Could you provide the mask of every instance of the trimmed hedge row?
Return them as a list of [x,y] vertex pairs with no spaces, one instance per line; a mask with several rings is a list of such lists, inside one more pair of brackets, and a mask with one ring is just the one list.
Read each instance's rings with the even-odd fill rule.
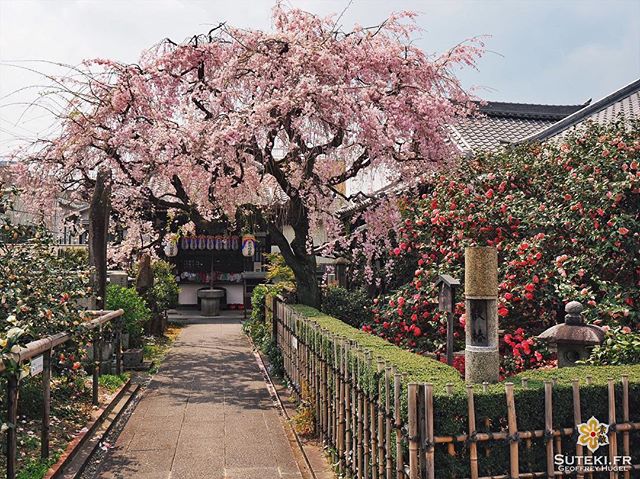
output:
[[[544,380],[554,380],[553,395],[553,429],[573,427],[572,379],[580,379],[581,407],[583,421],[593,416],[608,423],[608,378],[616,380],[616,422],[622,422],[622,394],[621,377],[626,374],[629,379],[630,413],[632,422],[640,422],[640,365],[625,366],[583,366],[559,369],[526,371],[509,379],[514,385],[518,430],[523,431],[544,429]],[[380,338],[354,328],[339,320],[307,306],[291,305],[294,311],[331,333],[356,342],[363,348],[370,351],[374,358],[381,358],[404,374],[402,411],[406,420],[406,384],[413,382],[434,384],[434,430],[436,436],[453,436],[466,433],[468,429],[466,389],[465,383],[454,368],[433,359],[407,351]],[[479,386],[475,388],[475,404],[478,432],[498,432],[506,429],[507,408],[503,384],[493,384],[484,393]],[[509,450],[507,441],[478,442],[480,475],[504,474],[508,472]],[[436,446],[436,466],[440,477],[457,478],[470,476],[467,443],[456,443],[456,456],[449,455],[445,445]],[[521,472],[545,471],[545,457],[544,439],[531,440],[531,447],[519,447]],[[635,430],[631,435],[631,450],[634,464],[640,460],[640,434]],[[562,440],[563,452],[571,454],[575,451],[575,438],[565,436]],[[522,385],[522,378],[529,380],[526,389]],[[447,394],[446,387],[452,385],[452,394]],[[586,376],[591,376],[591,385],[586,384]],[[375,372],[364,372],[370,375]]]

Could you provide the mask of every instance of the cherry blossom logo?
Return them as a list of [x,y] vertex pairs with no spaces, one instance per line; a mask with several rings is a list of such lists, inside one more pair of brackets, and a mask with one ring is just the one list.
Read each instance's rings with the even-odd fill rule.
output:
[[608,434],[609,425],[601,422],[593,416],[587,422],[578,425],[578,430],[579,434],[577,444],[587,447],[593,454],[600,446],[609,444]]

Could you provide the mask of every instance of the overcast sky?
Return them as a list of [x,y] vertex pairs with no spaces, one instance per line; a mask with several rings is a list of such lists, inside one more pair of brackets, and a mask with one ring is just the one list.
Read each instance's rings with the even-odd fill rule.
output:
[[[440,52],[470,37],[488,34],[487,45],[488,51],[479,64],[479,71],[462,71],[460,75],[466,87],[481,87],[480,95],[489,100],[559,104],[578,104],[592,98],[597,99],[640,77],[640,0],[422,0],[353,0],[341,20],[344,30],[355,24],[374,25],[385,19],[391,11],[412,10],[421,13],[416,22],[425,30],[414,41],[427,52]],[[10,103],[29,101],[36,93],[32,90],[16,95],[6,96],[18,88],[39,83],[37,77],[11,65],[48,69],[44,65],[25,61],[45,60],[73,64],[87,58],[108,57],[127,62],[137,62],[140,52],[165,37],[182,40],[222,21],[239,27],[271,29],[271,0],[0,0],[0,156],[15,145],[17,138],[32,138],[46,127],[42,114],[31,111],[23,115],[24,107]],[[322,15],[343,12],[350,0],[290,0],[288,4]]]

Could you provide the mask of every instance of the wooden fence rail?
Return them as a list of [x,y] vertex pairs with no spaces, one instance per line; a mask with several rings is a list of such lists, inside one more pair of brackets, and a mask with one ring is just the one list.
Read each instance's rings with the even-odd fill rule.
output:
[[[50,405],[51,355],[52,349],[69,340],[75,335],[71,332],[62,332],[57,334],[30,342],[16,353],[16,361],[19,365],[42,354],[43,360],[42,372],[43,376],[43,409],[41,435],[41,457],[46,460],[49,456],[50,416]],[[6,434],[6,478],[15,479],[16,475],[17,449],[17,419],[19,382],[16,374],[6,372],[5,362],[0,362],[0,373],[4,373],[7,377],[7,416],[6,421],[9,425]],[[86,331],[98,330],[93,339],[93,355],[94,361],[92,383],[92,398],[94,406],[98,404],[98,394],[99,378],[102,361],[102,326],[122,316],[125,312],[121,309],[114,311],[90,311],[87,313],[96,317],[82,325]],[[120,322],[116,321],[115,349],[116,373],[120,374],[122,367],[122,357],[120,345]]]
[[[574,427],[553,428],[553,382],[544,383],[544,430],[518,430],[514,385],[508,382],[504,384],[507,409],[506,426],[497,432],[477,432],[474,387],[467,385],[467,430],[455,435],[438,435],[434,425],[434,387],[430,384],[407,383],[405,378],[381,358],[375,358],[356,343],[325,330],[312,320],[305,319],[277,297],[269,297],[266,307],[267,317],[273,321],[272,330],[283,357],[285,376],[298,398],[312,410],[317,430],[331,454],[340,476],[361,479],[440,479],[443,475],[437,473],[436,445],[445,445],[450,456],[457,456],[456,444],[464,444],[469,463],[470,479],[526,479],[570,476],[584,478],[584,472],[564,473],[555,470],[554,455],[561,452],[561,438],[574,436],[578,425],[588,418],[581,417],[579,381],[573,381]],[[629,421],[629,377],[622,376],[622,422],[615,424],[615,381],[610,378],[608,390],[609,422],[616,425],[609,431],[610,457],[617,454],[618,435],[622,435],[622,454],[631,455],[629,433],[640,430],[640,423]],[[481,477],[478,443],[508,446],[509,453],[502,474]],[[519,457],[522,440],[527,449],[534,447],[532,439],[543,439],[547,470],[536,472],[521,472]],[[635,477],[640,466],[634,464],[629,471],[619,473],[623,478]],[[575,448],[576,454],[582,454],[582,446]],[[617,473],[611,473],[610,477],[619,477]],[[406,405],[406,416],[401,412]]]

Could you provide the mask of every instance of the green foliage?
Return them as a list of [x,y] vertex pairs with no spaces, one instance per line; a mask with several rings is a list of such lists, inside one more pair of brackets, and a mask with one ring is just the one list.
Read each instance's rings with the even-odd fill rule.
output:
[[33,458],[21,467],[16,476],[17,479],[40,479],[44,477],[49,468],[57,462],[61,455],[62,451],[56,451],[50,458],[46,459]]
[[[624,366],[581,366],[569,368],[526,371],[513,377],[518,430],[544,430],[544,381],[553,381],[553,428],[573,427],[572,380],[580,379],[582,417],[587,418],[592,415],[604,421],[608,421],[608,407],[607,394],[609,378],[615,378],[616,401],[620,405],[622,391],[620,379],[625,374],[629,379],[631,421],[640,421],[640,365]],[[304,336],[311,321],[333,335],[353,341],[372,354],[372,358],[380,358],[402,375],[401,411],[405,421],[407,412],[406,385],[412,382],[432,384],[434,389],[434,426],[436,436],[465,434],[468,428],[466,386],[455,369],[437,361],[408,351],[384,340],[351,327],[343,322],[307,306],[293,304],[292,308],[305,318],[297,334]],[[479,387],[475,388],[476,419],[478,432],[497,432],[503,430],[507,415],[504,384],[493,384],[484,393]],[[436,462],[440,478],[449,479],[469,476],[469,450],[461,447],[456,456],[450,456],[445,445],[437,444],[436,449]],[[487,444],[479,442],[479,464],[482,475],[499,475],[505,472],[505,464],[509,463],[508,442],[495,441],[490,443],[491,453],[485,454]],[[522,473],[545,470],[544,439],[533,439],[531,448],[520,448]],[[377,372],[364,366],[361,371],[361,383],[376,388],[380,380]],[[333,348],[326,336],[320,344],[331,361]],[[575,450],[575,443],[568,438],[563,441],[563,450]],[[638,438],[632,438],[632,450],[640,451]],[[522,384],[521,378],[529,380],[526,389]],[[446,392],[448,383],[452,388],[452,395]],[[618,407],[616,422],[622,421]],[[633,462],[640,458],[636,451]],[[591,385],[584,383],[589,376]]]
[[[411,281],[377,302],[372,320],[367,326],[374,333],[396,344],[418,352],[442,351],[446,336],[444,315],[437,311],[437,294],[435,282],[439,274],[445,273],[459,279],[464,277],[464,247],[476,245],[494,245],[499,251],[499,302],[500,328],[512,334],[518,327],[533,336],[562,319],[566,302],[576,299],[584,304],[586,320],[599,324],[627,326],[633,329],[640,328],[640,290],[638,286],[640,226],[640,155],[638,122],[597,126],[577,131],[558,142],[525,145],[490,154],[461,159],[457,167],[429,178],[422,197],[406,198],[402,207],[402,223],[397,246],[388,253],[400,262],[414,258],[414,272]],[[464,303],[459,295],[455,313],[456,320],[463,319]],[[455,320],[455,334],[462,340],[464,326]],[[522,361],[518,368],[531,367],[530,361]]]
[[66,247],[59,250],[59,256],[66,264],[67,269],[72,270],[85,270],[89,268],[89,261],[88,248],[84,246],[79,246],[75,247]]
[[354,327],[359,328],[366,322],[371,321],[371,301],[366,292],[360,289],[351,291],[341,287],[328,287],[324,294],[322,302],[322,311],[329,315],[337,318]]
[[0,353],[7,370],[25,376],[27,365],[19,369],[11,352],[30,341],[65,330],[75,330],[82,321],[82,312],[78,305],[79,300],[89,295],[89,269],[69,271],[67,262],[57,254],[53,238],[47,231],[44,225],[30,226],[15,224],[9,214],[17,191],[3,189],[0,184]]
[[285,283],[286,287],[291,289],[295,289],[295,276],[292,269],[287,265],[283,256],[279,253],[270,253],[265,255],[268,261],[266,278],[275,283]]
[[126,383],[129,378],[129,374],[123,373],[121,374],[103,374],[98,381],[101,386],[111,393],[116,391],[119,387]]
[[640,363],[640,333],[632,333],[629,328],[615,327],[607,331],[603,344],[594,347],[589,358],[585,362],[585,364],[594,365],[613,365],[636,364]]
[[106,308],[112,310],[121,309],[125,310],[122,318],[124,329],[130,336],[130,342],[131,346],[136,346],[140,344],[142,339],[144,324],[151,319],[151,312],[145,301],[137,292],[134,287],[128,288],[113,284],[107,285],[106,304]]
[[157,312],[177,307],[178,301],[179,287],[175,277],[174,268],[172,264],[166,261],[160,260],[156,260],[151,265],[154,278],[154,284],[148,294],[148,300],[155,303]]

